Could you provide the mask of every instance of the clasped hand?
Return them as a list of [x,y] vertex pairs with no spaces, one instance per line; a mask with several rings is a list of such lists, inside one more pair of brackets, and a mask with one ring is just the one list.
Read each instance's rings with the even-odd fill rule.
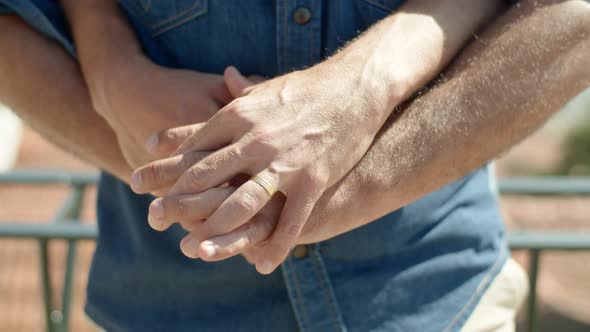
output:
[[[235,68],[228,68],[224,76],[229,91],[237,98],[221,109],[208,122],[163,131],[149,138],[148,150],[161,155],[180,137],[186,137],[186,141],[170,156],[145,165],[134,172],[131,182],[132,189],[138,193],[158,192],[163,196],[153,201],[149,210],[149,223],[155,230],[166,230],[173,222],[180,222],[190,233],[181,241],[181,250],[189,257],[215,262],[241,253],[254,264],[260,273],[269,274],[281,263],[296,244],[306,242],[300,236],[304,227],[320,227],[306,224],[315,204],[326,190],[350,171],[366,152],[386,117],[384,110],[379,108],[370,88],[376,82],[364,82],[353,70],[349,74],[340,72],[328,62],[300,71],[293,72],[252,86]],[[254,176],[267,184],[266,188],[250,178]],[[277,194],[271,197],[268,186],[277,190]]]

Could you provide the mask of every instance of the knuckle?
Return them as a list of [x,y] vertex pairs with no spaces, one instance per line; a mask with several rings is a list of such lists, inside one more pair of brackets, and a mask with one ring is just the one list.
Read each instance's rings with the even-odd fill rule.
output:
[[168,144],[176,140],[178,136],[177,132],[174,130],[170,129],[162,132],[158,135],[158,142],[164,145]]
[[142,171],[142,178],[146,179],[148,183],[153,184],[151,185],[157,184],[161,182],[161,176],[160,167],[157,163],[152,163],[145,166]]
[[291,224],[293,225],[288,225],[284,230],[284,235],[289,238],[293,238],[298,237],[301,231],[302,225],[298,224]]
[[229,160],[233,160],[240,159],[243,157],[243,152],[241,146],[237,145],[239,144],[235,144],[228,148],[227,155]]
[[255,211],[257,204],[257,198],[251,194],[249,193],[242,193],[235,199],[234,203],[237,210],[243,212],[241,213],[249,214],[253,213]]
[[244,105],[245,107],[243,98],[237,98],[228,104],[223,110],[224,115],[226,115],[232,117],[240,117],[243,115]]
[[231,115],[235,115],[235,114],[239,113],[240,110],[242,106],[242,103],[240,98],[237,98],[230,102],[224,109],[225,112]]
[[217,164],[222,163],[234,163],[238,162],[243,163],[246,156],[242,147],[238,143],[234,143],[234,144],[225,148],[223,152],[223,155],[219,155],[216,162]]
[[221,116],[227,118],[222,121],[225,123],[235,123],[251,128],[254,124],[254,119],[253,117],[254,113],[249,111],[251,109],[248,105],[247,97],[243,97],[236,99],[229,104],[221,111]]
[[182,219],[186,214],[186,203],[187,203],[184,199],[180,198],[173,198],[163,197],[162,200],[162,204],[164,208],[165,213],[167,218],[172,217]]
[[179,199],[174,202],[172,210],[174,212],[174,216],[178,218],[183,218],[186,216],[187,212],[187,201],[184,199]]
[[203,182],[202,178],[206,177],[207,173],[206,169],[201,166],[192,166],[187,172],[188,181],[190,185],[194,188],[198,188],[201,184]]
[[256,234],[255,233],[255,227],[251,223],[247,223],[239,228],[235,238],[232,241],[227,247],[228,253],[234,255],[239,253],[254,244]]

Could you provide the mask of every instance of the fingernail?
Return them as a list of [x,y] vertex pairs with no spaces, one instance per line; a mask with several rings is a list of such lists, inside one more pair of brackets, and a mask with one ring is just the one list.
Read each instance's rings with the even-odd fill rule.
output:
[[150,211],[149,211],[152,216],[157,219],[163,219],[165,211],[164,212],[164,207],[162,203],[162,199],[156,199],[151,203],[150,207]]
[[149,208],[148,221],[149,225],[155,230],[161,231],[165,229],[165,224],[163,219],[164,217],[164,208],[161,199],[156,199],[158,200],[153,201]]
[[261,264],[257,264],[256,267],[259,273],[264,274],[269,274],[273,272],[273,266],[272,262],[268,260],[264,260]]
[[237,68],[231,65],[227,67],[226,66],[226,70],[231,72],[234,73],[238,73],[238,72]]
[[138,190],[141,187],[142,183],[142,178],[140,172],[134,172],[132,175],[131,181],[131,185],[134,190]]
[[191,258],[197,258],[199,257],[198,253],[199,249],[199,243],[196,239],[192,238],[184,239],[181,243],[181,249],[184,254],[188,257]]
[[214,245],[211,241],[203,241],[200,246],[201,252],[203,257],[208,258],[209,258],[213,257],[216,253],[216,249]]
[[146,142],[146,147],[148,151],[149,152],[153,152],[158,144],[158,136],[159,135],[155,134],[151,136],[150,136]]
[[148,223],[152,229],[156,230],[157,231],[163,231],[164,229],[164,225],[162,220],[154,218],[151,214],[148,214]]

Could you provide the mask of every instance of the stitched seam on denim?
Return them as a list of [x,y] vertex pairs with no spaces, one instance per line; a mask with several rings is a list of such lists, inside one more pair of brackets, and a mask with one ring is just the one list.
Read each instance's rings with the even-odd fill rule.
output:
[[[293,266],[293,279],[295,287],[296,292],[300,302],[301,308],[300,312],[302,317],[302,321],[304,322],[304,326],[308,326],[307,327],[311,326],[311,321],[305,309],[306,308],[305,303],[306,302],[305,298],[302,294],[301,290],[298,276],[298,272],[299,272],[295,263],[293,262],[289,262],[291,263],[289,264]],[[305,327],[301,329],[305,330]]]
[[[196,0],[194,4],[190,7],[178,13],[171,17],[157,23],[152,26],[153,30],[158,28],[177,19],[179,19],[183,16],[196,9],[202,1],[207,1],[205,0]],[[203,5],[205,9],[206,8],[205,3]]]
[[[307,62],[307,65],[314,65],[313,61],[314,39],[315,36],[313,20],[314,21],[313,13],[310,19],[311,20],[308,28],[310,37],[309,54],[309,58]],[[310,2],[310,7],[314,9],[315,2],[312,0]]]
[[275,51],[277,70],[278,74],[279,73],[281,72],[281,65],[280,61],[281,55],[281,43],[280,32],[281,32],[280,28],[280,24],[278,19],[280,15],[281,6],[278,2],[275,5],[275,18],[276,22],[275,33],[275,47],[276,47]]
[[281,45],[281,61],[282,63],[281,70],[286,70],[285,65],[287,63],[288,52],[285,51],[285,46],[289,43],[287,42],[288,36],[288,12],[287,7],[285,4],[283,7],[283,41]]
[[497,258],[494,264],[486,274],[480,282],[476,290],[468,301],[463,307],[455,316],[443,331],[446,332],[455,327],[458,322],[468,309],[480,296],[483,291],[487,289],[490,283],[490,279],[493,275],[497,274],[497,270],[502,266],[501,262],[503,262],[505,257],[507,254],[505,249],[503,248]]
[[176,22],[169,26],[164,27],[160,27],[160,30],[158,30],[152,33],[153,38],[154,37],[160,35],[168,31],[185,23],[197,17],[198,17],[207,12],[207,8],[206,7],[202,9],[187,17],[183,19],[180,19]]
[[[297,301],[293,301],[292,296],[302,298],[300,289],[296,281],[293,265],[288,259],[283,265],[283,274],[286,280],[286,284],[288,291],[292,309],[295,311],[295,317],[298,323],[301,330],[306,330],[307,322],[309,320],[306,316],[305,312],[298,307]],[[296,294],[292,294],[293,291]]]
[[382,3],[374,1],[375,0],[361,0],[368,4],[383,10],[387,12],[393,12],[393,8],[389,8]]
[[328,303],[332,312],[332,322],[336,327],[336,331],[345,331],[345,326],[341,316],[340,310],[338,306],[335,301],[335,294],[331,285],[328,274],[324,266],[323,261],[319,252],[319,243],[313,251],[313,264],[319,276],[323,286],[325,294],[327,295]]

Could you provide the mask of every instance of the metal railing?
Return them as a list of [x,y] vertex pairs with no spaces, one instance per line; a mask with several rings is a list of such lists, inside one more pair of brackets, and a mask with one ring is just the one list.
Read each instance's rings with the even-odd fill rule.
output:
[[[70,186],[70,192],[50,224],[25,224],[0,220],[0,238],[37,239],[39,247],[41,277],[47,332],[68,332],[72,287],[72,281],[75,264],[77,242],[81,240],[94,240],[97,235],[97,226],[81,224],[80,211],[86,187],[95,185],[98,180],[98,174],[72,173],[49,171],[16,171],[0,175],[0,184],[65,185]],[[542,253],[546,251],[569,251],[590,250],[590,231],[586,233],[551,233],[518,231],[509,234],[508,241],[511,249],[528,251],[530,258],[529,276],[530,282],[530,293],[527,303],[527,329],[532,332],[536,330],[537,283]],[[503,178],[499,185],[500,192],[504,195],[556,196],[573,195],[590,196],[590,177],[544,177],[542,178]],[[54,306],[54,298],[50,287],[52,276],[49,269],[50,258],[48,245],[51,240],[66,240],[68,246],[62,294],[61,309]]]
[[[537,315],[537,284],[541,258],[541,254],[545,251],[590,251],[590,230],[584,233],[539,232],[513,231],[508,236],[508,242],[511,249],[516,250],[527,250],[529,257],[529,276],[530,292],[527,302],[527,331],[532,332],[536,331]],[[590,177],[513,177],[511,178],[504,178],[500,181],[499,188],[501,195],[552,196],[590,196]]]

